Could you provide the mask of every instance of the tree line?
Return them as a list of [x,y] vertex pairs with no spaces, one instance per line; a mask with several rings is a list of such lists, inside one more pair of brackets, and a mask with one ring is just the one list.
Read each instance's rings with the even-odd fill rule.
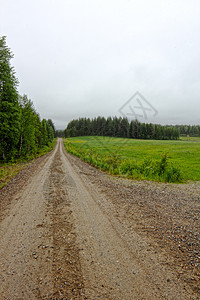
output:
[[196,137],[200,137],[200,125],[176,125],[176,126],[179,130],[181,135],[184,136]]
[[34,108],[32,101],[26,95],[20,96],[17,89],[19,83],[15,75],[14,68],[11,66],[10,61],[13,57],[11,50],[6,46],[6,36],[0,37],[0,161],[6,161],[28,155],[37,153],[39,149],[49,145],[49,143],[53,140],[55,133],[55,128],[51,119],[47,120],[45,119],[41,120],[39,115]]
[[142,123],[137,120],[132,120],[130,123],[127,118],[117,117],[107,117],[109,118],[99,117],[91,119],[89,118],[80,118],[69,122],[67,127],[64,131],[65,137],[86,136],[104,136],[117,137],[128,138],[145,139],[168,140],[176,140],[180,138],[180,129],[175,126],[164,126],[157,124],[146,123]]

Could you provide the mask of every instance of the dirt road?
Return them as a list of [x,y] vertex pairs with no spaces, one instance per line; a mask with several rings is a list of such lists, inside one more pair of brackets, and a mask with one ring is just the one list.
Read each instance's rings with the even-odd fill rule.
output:
[[[113,197],[116,190],[109,189],[104,181],[104,176],[106,176],[107,184],[113,185],[112,179],[66,153],[61,139],[59,139],[54,151],[39,161],[35,169],[23,183],[14,195],[9,191],[9,202],[2,197],[1,215],[0,234],[0,299],[157,299],[198,299],[198,295],[185,280],[177,276],[177,267],[170,263],[170,256],[166,255],[165,248],[160,246],[151,235],[147,235],[142,231],[138,231],[138,224],[133,217],[130,221],[130,210],[125,212],[118,200],[125,198],[122,192],[117,199]],[[139,218],[138,211],[131,208],[132,213]],[[127,197],[125,208],[131,207]]]

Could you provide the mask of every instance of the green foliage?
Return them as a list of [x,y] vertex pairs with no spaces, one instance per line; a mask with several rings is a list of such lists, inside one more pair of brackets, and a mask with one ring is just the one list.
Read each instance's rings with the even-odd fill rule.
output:
[[49,129],[47,130],[50,130],[50,139],[51,139],[56,136],[56,131],[53,121],[50,119],[48,119],[47,123],[48,121],[48,125]]
[[35,113],[32,102],[28,98],[25,94],[23,97],[19,96],[20,106],[20,129],[19,150],[19,156],[25,156],[29,153],[34,153],[36,150],[35,125],[34,127],[35,115],[34,117]]
[[132,159],[124,158],[119,154],[114,153],[110,153],[107,155],[104,153],[83,147],[79,147],[81,143],[75,142],[73,143],[66,139],[65,144],[66,150],[70,153],[80,158],[94,166],[99,168],[104,171],[106,171],[114,175],[121,175],[136,179],[144,179],[165,182],[171,182],[176,183],[183,182],[183,178],[182,173],[176,165],[171,162],[169,162],[169,158],[167,154],[161,156],[160,160],[150,159],[150,158],[139,161]]
[[19,137],[19,128],[20,124],[19,120],[20,116],[17,90],[16,90],[18,82],[16,78],[15,79],[15,74],[14,70],[10,65],[10,61],[13,56],[10,50],[6,45],[6,38],[2,37],[0,40],[0,159],[8,160],[15,156],[17,152],[17,145]]
[[56,130],[55,135],[55,137],[59,137],[64,138],[65,137],[64,130]]
[[6,45],[6,38],[1,36],[0,41],[0,161],[4,162],[13,161],[21,157],[29,157],[39,152],[44,147],[48,146],[54,138],[55,134],[55,128],[52,120],[43,120],[41,121],[33,106],[32,102],[26,95],[22,96],[19,95],[17,89],[18,81],[15,77],[14,68],[10,66],[10,60],[14,57],[10,50]]
[[137,120],[134,120],[129,123],[127,118],[115,117],[113,118],[109,117],[106,119],[100,116],[93,119],[80,118],[77,120],[72,120],[64,131],[65,137],[86,136],[101,136],[120,137],[125,138],[148,139],[152,139],[163,140],[167,139],[172,140],[176,140],[180,138],[179,128],[175,126],[165,126],[150,124],[141,123]]
[[[119,161],[118,170],[120,165],[121,174],[126,174],[131,177],[136,178],[147,178],[153,180],[165,181],[170,182],[178,182],[182,176],[184,180],[200,180],[200,174],[199,170],[200,160],[200,138],[183,138],[177,141],[163,140],[149,140],[127,139],[118,138],[100,137],[92,136],[94,137],[86,137],[68,138],[66,144],[71,145],[72,152],[88,162],[102,169],[109,171],[110,167],[107,157],[109,157],[113,152]],[[161,179],[157,178],[158,175]]]
[[54,149],[56,142],[57,142],[55,138],[49,145],[50,146],[46,146],[38,150],[38,152],[34,154],[28,154],[23,160],[23,157],[21,157],[15,162],[9,161],[11,162],[7,163],[0,164],[0,189],[5,185],[15,176],[27,165],[30,163],[36,158],[46,154],[47,153]]
[[154,180],[165,182],[174,182],[174,183],[183,181],[183,177],[180,168],[173,164],[174,163],[169,162],[169,158],[167,154],[163,154],[165,155],[162,155],[160,160],[147,159],[143,161],[140,165],[139,170],[141,174],[142,174],[147,178]]

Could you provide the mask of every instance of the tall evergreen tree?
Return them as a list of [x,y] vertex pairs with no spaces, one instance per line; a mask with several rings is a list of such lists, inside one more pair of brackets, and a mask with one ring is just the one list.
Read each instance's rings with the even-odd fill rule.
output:
[[138,139],[141,138],[140,127],[141,123],[137,120],[135,120],[133,128],[134,136],[134,138]]
[[4,37],[0,37],[0,160],[7,160],[15,156],[17,150],[17,146],[19,138],[20,130],[19,132],[20,124],[20,112],[18,98],[18,94],[17,89],[18,81],[15,76],[14,68],[10,65],[10,61],[13,57],[13,55],[9,49],[6,44],[6,37],[2,36]]
[[50,119],[47,120],[47,121],[50,126],[51,127],[52,127],[53,131],[53,135],[55,138],[56,132],[55,126],[52,120]]
[[20,129],[19,150],[19,155],[27,155],[30,151],[31,153],[35,152],[36,148],[36,135],[35,137],[36,130],[34,122],[35,120],[35,110],[34,110],[32,101],[28,99],[29,98],[25,95],[22,97],[20,97]]
[[129,123],[127,118],[122,118],[121,122],[120,126],[121,124],[120,129],[121,129],[120,132],[120,136],[125,138],[128,137],[129,137]]
[[49,140],[48,135],[48,124],[46,120],[44,118],[41,123],[41,129],[40,127],[41,133],[41,146],[45,146],[48,145]]

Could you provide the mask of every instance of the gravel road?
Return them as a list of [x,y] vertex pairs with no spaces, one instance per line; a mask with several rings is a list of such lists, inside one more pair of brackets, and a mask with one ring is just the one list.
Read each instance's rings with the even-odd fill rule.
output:
[[11,183],[3,188],[0,193],[0,299],[138,299],[200,299],[200,251],[199,247],[200,227],[199,223],[200,207],[200,183],[190,183],[186,185],[177,185],[147,182],[138,182],[112,177],[94,168],[65,152],[62,139],[58,139],[58,143],[53,151],[25,168]]

